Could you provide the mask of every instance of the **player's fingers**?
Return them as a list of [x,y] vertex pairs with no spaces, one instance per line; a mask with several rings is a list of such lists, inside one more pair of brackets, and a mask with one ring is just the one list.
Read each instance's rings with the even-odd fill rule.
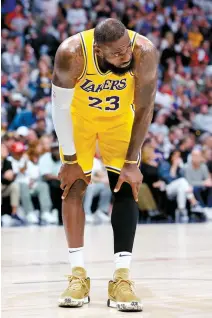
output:
[[136,183],[134,183],[130,186],[132,187],[133,196],[136,202],[138,202],[138,188]]
[[66,186],[66,183],[65,183],[61,181],[60,187],[63,191]]
[[114,190],[115,193],[119,191],[123,182],[125,181],[119,177],[119,178],[115,187]]
[[66,198],[68,194],[70,189],[70,184],[68,187],[66,184],[66,188],[65,186],[62,196],[62,200],[64,200]]

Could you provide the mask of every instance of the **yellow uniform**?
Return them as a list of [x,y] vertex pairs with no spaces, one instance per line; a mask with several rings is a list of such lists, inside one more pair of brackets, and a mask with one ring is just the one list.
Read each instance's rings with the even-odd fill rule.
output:
[[[84,172],[88,175],[92,172],[93,160],[96,149],[96,141],[98,140],[101,155],[105,166],[108,170],[119,173],[124,163],[131,135],[131,131],[134,117],[134,108],[133,104],[134,96],[134,78],[133,73],[129,72],[121,76],[116,75],[109,71],[106,73],[102,73],[98,66],[98,62],[93,50],[94,34],[94,29],[80,33],[84,57],[84,70],[76,85],[71,107],[71,112],[74,130],[74,140],[78,161]],[[136,33],[128,30],[133,49],[136,37]]]

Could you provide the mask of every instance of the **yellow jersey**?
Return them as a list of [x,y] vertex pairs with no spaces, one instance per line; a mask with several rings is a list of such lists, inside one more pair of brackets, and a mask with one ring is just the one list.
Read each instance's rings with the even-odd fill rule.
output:
[[[83,117],[84,117],[96,124],[100,121],[103,121],[115,116],[124,116],[128,114],[132,111],[134,95],[134,77],[132,73],[128,72],[121,76],[114,74],[110,71],[102,73],[98,65],[98,61],[93,49],[94,39],[94,29],[93,29],[80,33],[81,43],[83,49],[84,61],[84,69],[75,87],[75,91],[72,103],[72,113],[76,113]],[[132,45],[132,49],[134,48],[136,33],[132,31],[128,30]]]
[[[71,106],[71,114],[73,123],[74,141],[76,149],[77,157],[79,163],[86,175],[90,175],[93,164],[93,160],[96,150],[96,143],[98,143],[103,162],[107,170],[117,173],[119,173],[124,163],[131,136],[132,127],[134,118],[134,108],[133,104],[134,96],[134,76],[130,71],[121,76],[114,74],[110,71],[102,73],[98,65],[97,58],[94,52],[93,46],[94,42],[94,29],[80,33],[81,43],[83,49],[84,61],[84,69],[82,74],[75,85],[75,90]],[[128,30],[132,45],[133,50],[137,33]],[[63,161],[63,155],[61,150],[61,157]],[[138,165],[140,161],[140,154],[138,160]]]

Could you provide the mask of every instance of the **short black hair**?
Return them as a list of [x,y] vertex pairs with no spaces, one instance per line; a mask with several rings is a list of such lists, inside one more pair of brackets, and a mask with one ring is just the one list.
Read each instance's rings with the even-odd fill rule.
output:
[[176,148],[170,152],[169,156],[167,161],[170,163],[171,163],[172,158],[175,153],[178,152],[180,153],[180,156],[182,156],[181,151],[180,152],[179,148]]
[[123,23],[119,20],[111,18],[110,18],[100,22],[95,28],[94,33],[94,37],[95,43],[100,44],[108,43],[109,42],[113,42],[119,40],[125,33],[126,29]]

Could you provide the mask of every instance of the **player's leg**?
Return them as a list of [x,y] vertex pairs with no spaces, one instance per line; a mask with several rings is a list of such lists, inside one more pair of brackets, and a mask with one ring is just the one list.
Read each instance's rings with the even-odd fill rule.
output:
[[[109,282],[109,291],[108,289],[109,296],[108,305],[119,309],[125,311],[129,310],[138,311],[142,310],[141,300],[136,295],[132,287],[132,283],[130,279],[130,269],[133,246],[138,218],[138,206],[134,199],[130,185],[125,182],[118,193],[114,193],[114,201],[111,219],[114,237],[114,249],[115,271],[113,280]],[[119,175],[109,171],[108,173],[111,189],[113,191],[117,182]]]
[[[87,186],[83,180],[77,180],[72,186],[67,196],[62,203],[62,213],[63,221],[68,247],[69,262],[70,262],[72,272],[68,277],[69,283],[68,287],[60,297],[59,302],[59,306],[72,307],[80,307],[85,303],[89,302],[90,280],[87,275],[84,265],[84,232],[85,216],[83,208],[83,197]],[[92,134],[92,130],[83,123],[83,120],[78,118],[78,123],[82,124],[79,127],[74,118],[75,128],[75,145],[77,153],[77,157],[79,164],[89,179],[89,173],[92,168],[94,152],[95,152],[96,138],[95,134]]]
[[83,253],[84,241],[84,232],[85,216],[83,208],[83,196],[86,189],[86,183],[82,180],[77,180],[71,188],[69,193],[65,199],[62,204],[62,214],[65,231],[68,244],[69,259],[71,266],[72,270],[72,274],[68,276],[69,282],[69,286],[59,298],[59,306],[70,307],[79,307],[86,303],[90,302],[89,301],[90,280],[87,277],[86,271],[84,268],[84,257]]
[[130,185],[126,183],[123,184],[120,190],[116,193],[113,192],[114,189],[118,180],[119,174],[123,166],[129,144],[131,133],[131,129],[133,121],[133,112],[129,112],[126,119],[125,117],[119,120],[120,124],[118,126],[116,120],[111,120],[105,130],[99,134],[99,146],[101,155],[108,172],[111,190],[114,194],[114,201],[111,220],[114,236],[114,251],[115,271],[113,280],[109,282],[108,295],[109,296],[108,305],[113,306],[121,310],[139,311],[143,309],[140,300],[136,295],[132,287],[132,283],[130,279],[130,268],[131,258],[138,217],[138,206],[134,199]]

